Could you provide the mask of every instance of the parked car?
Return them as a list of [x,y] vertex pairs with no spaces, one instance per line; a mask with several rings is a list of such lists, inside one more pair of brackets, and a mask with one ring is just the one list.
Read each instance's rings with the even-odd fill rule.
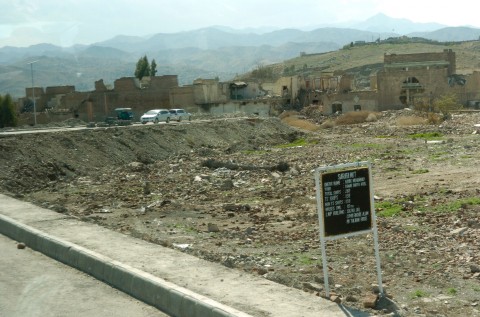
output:
[[134,119],[134,115],[131,108],[117,108],[115,109],[114,109],[116,116],[117,117],[108,117],[105,119],[105,123],[109,125],[130,125],[132,124]]
[[150,110],[142,115],[140,118],[140,123],[145,124],[148,122],[158,123],[159,122],[164,122],[168,123],[171,119],[171,113],[166,109],[153,109],[155,110]]
[[183,120],[189,120],[190,122],[192,115],[183,109],[170,109],[169,111],[171,116],[171,120],[175,120],[179,122]]

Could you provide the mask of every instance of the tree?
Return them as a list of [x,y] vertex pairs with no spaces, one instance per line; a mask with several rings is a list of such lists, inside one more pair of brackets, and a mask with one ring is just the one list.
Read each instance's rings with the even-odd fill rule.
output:
[[10,95],[8,94],[4,97],[3,98],[0,94],[0,128],[3,128],[8,126],[13,127],[17,125],[17,115],[13,101]]
[[150,68],[150,76],[156,76],[157,70],[157,65],[155,59],[152,59],[151,65]]
[[140,80],[144,77],[146,76],[150,76],[150,71],[151,71],[147,56],[145,55],[138,60],[136,65],[135,76],[137,78]]

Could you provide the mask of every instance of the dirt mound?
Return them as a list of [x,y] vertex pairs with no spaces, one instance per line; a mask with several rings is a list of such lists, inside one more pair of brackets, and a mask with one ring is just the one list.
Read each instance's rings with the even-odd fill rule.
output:
[[19,193],[33,191],[51,186],[55,181],[68,181],[80,176],[94,175],[105,169],[114,169],[135,161],[147,164],[179,155],[213,156],[217,153],[231,153],[239,151],[256,150],[267,145],[289,142],[297,137],[298,132],[282,124],[276,119],[259,120],[253,119],[224,120],[199,123],[138,126],[75,130],[63,129],[51,130],[47,133],[29,134],[5,134],[0,137],[0,164],[5,167],[0,172],[0,187],[11,193]]

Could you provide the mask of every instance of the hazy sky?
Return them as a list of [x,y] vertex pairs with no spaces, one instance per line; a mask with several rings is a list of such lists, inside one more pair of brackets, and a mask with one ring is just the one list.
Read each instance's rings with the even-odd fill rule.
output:
[[89,44],[109,39],[117,35],[133,35],[142,36],[158,33],[168,33],[191,30],[214,25],[230,26],[237,29],[265,27],[312,29],[316,26],[351,21],[362,21],[378,13],[383,13],[394,18],[404,18],[416,22],[434,22],[452,26],[480,26],[478,15],[478,0],[435,1],[429,0],[260,0],[75,0],[0,0],[2,16],[0,20],[0,47],[9,45],[22,47],[40,43],[50,43],[66,47],[76,44]]

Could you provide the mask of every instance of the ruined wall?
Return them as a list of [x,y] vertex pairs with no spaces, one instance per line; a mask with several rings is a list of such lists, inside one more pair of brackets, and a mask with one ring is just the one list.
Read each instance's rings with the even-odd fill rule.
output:
[[26,95],[26,97],[31,99],[34,93],[36,98],[39,97],[44,94],[44,90],[43,87],[34,87],[33,89],[30,87],[25,89]]
[[[262,91],[271,96],[280,96],[288,98],[294,101],[298,96],[299,90],[305,87],[306,83],[303,77],[299,76],[295,76],[291,77],[282,77],[273,83],[262,83],[260,87]],[[285,95],[284,87],[288,90],[288,95]]]
[[246,87],[239,88],[234,91],[232,90],[236,88],[234,88],[230,87],[231,93],[231,99],[235,99],[235,93],[242,98],[239,99],[255,99],[263,97],[263,96],[268,95],[267,94],[258,83],[254,82],[248,82]]
[[45,94],[49,95],[62,94],[66,94],[71,93],[75,91],[75,86],[53,86],[51,87],[46,87]]
[[225,102],[229,99],[229,88],[215,80],[209,80],[203,79],[201,80],[195,80],[193,84],[193,97],[195,104],[207,104]]
[[[174,87],[170,89],[170,105],[174,108],[181,108],[190,109],[195,106],[194,95],[194,88],[192,84],[188,86],[178,87]],[[193,111],[188,111],[191,112]]]
[[340,78],[338,89],[342,92],[349,91],[353,90],[354,76],[351,74],[344,74],[346,75],[342,75]]
[[104,83],[103,79],[99,79],[101,80],[95,81],[95,91],[98,92],[103,92],[107,91],[107,88],[105,84]]
[[387,66],[393,64],[423,63],[426,64],[429,62],[448,62],[448,74],[454,74],[456,71],[456,54],[450,49],[446,49],[442,52],[417,53],[413,54],[384,54],[384,64]]
[[374,74],[370,76],[370,90],[376,90],[378,89],[377,82],[377,74]]
[[[416,100],[428,98],[431,96],[438,96],[444,94],[451,89],[448,84],[448,68],[435,68],[433,69],[425,67],[426,68],[419,68],[406,70],[398,69],[391,69],[387,72],[381,70],[377,75],[377,81],[379,110],[397,109],[401,108],[414,106]],[[416,78],[422,90],[417,92],[409,91],[409,97],[414,99],[411,102],[403,103],[400,98],[405,94],[403,87],[408,78]]]
[[377,91],[354,91],[354,92],[335,94],[322,94],[320,97],[320,105],[323,105],[323,114],[331,114],[339,110],[335,104],[341,105],[341,112],[345,113],[346,112],[356,111],[360,110],[365,111],[378,111],[377,95]]
[[124,77],[114,81],[114,90],[117,91],[124,91],[122,92],[131,91],[136,91],[138,88],[136,83],[135,82],[134,77]]
[[126,77],[118,79],[114,82],[114,90],[108,90],[104,89],[103,81],[96,81],[96,90],[91,92],[78,92],[66,95],[64,99],[65,107],[74,110],[80,119],[84,120],[88,119],[86,104],[88,100],[92,105],[92,121],[104,121],[107,116],[115,116],[114,108],[127,107],[132,108],[136,121],[144,113],[150,109],[167,108],[171,108],[170,97],[170,89],[178,86],[178,80],[176,75],[167,75],[165,76],[151,77],[146,80],[141,82],[132,77]]
[[162,76],[158,76],[150,77],[150,85],[149,89],[152,90],[162,91],[163,90],[167,90],[174,87],[178,87],[178,76],[176,75],[164,75]]
[[[457,92],[459,97],[459,101],[465,106],[469,105],[470,101],[480,101],[480,71],[475,71],[469,75],[465,75],[464,77],[466,81],[462,91]],[[463,87],[456,87],[457,90],[461,90]]]

